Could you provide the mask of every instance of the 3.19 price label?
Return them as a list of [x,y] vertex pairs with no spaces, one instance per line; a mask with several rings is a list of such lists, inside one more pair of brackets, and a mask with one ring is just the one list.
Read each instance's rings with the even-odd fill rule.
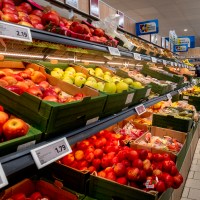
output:
[[30,30],[30,28],[17,25],[8,23],[6,22],[0,21],[0,37],[5,38],[19,40],[21,41],[32,42],[32,38]]
[[32,155],[36,165],[37,165],[38,169],[42,168],[63,157],[68,154],[72,152],[71,148],[66,138],[62,138],[62,139],[57,140],[42,146],[31,150],[31,153]]

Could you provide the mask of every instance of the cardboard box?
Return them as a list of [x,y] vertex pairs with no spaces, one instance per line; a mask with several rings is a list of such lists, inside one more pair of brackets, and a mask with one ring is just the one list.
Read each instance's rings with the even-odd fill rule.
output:
[[70,130],[86,125],[87,120],[99,117],[102,113],[106,100],[106,95],[101,94],[97,91],[87,87],[79,88],[75,86],[62,81],[45,73],[44,67],[34,64],[29,65],[29,66],[45,74],[49,83],[52,85],[60,87],[62,91],[63,91],[71,95],[74,95],[78,93],[82,93],[86,95],[86,96],[83,100],[66,103],[61,103],[46,101],[40,99],[35,96],[29,94],[25,92],[21,95],[18,95],[4,88],[0,87],[0,94],[2,98],[0,98],[0,103],[8,110],[15,113],[24,119],[26,119],[28,123],[45,132],[45,137],[49,137],[55,134],[61,133]]
[[0,193],[0,198],[1,200],[5,200],[7,199],[13,195],[21,192],[25,194],[28,197],[33,193],[37,191],[44,195],[48,196],[51,199],[58,199],[59,196],[59,200],[78,200],[78,196],[67,191],[57,187],[43,180],[34,181],[29,179],[26,179]]
[[168,151],[166,150],[153,147],[146,146],[138,144],[139,142],[140,141],[145,139],[145,134],[143,135],[139,138],[133,142],[131,143],[131,147],[138,149],[145,149],[149,150],[153,152],[156,150],[157,151],[166,152],[172,155],[176,160],[176,164],[178,169],[180,169],[184,159],[186,151],[186,140],[187,136],[186,133],[176,131],[168,129],[160,128],[161,127],[156,127],[152,126],[150,130],[152,136],[160,136],[162,139],[164,135],[165,136],[169,136],[173,138],[176,138],[179,142],[183,144],[183,146],[181,150],[177,153],[171,152],[173,151]]

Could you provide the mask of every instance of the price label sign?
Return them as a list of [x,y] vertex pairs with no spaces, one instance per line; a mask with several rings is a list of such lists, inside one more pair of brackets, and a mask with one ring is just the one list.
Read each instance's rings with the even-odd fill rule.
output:
[[188,89],[185,87],[182,89],[185,91]]
[[165,60],[163,60],[163,64],[166,65],[167,65],[167,61]]
[[189,96],[183,96],[184,101],[185,100],[188,100],[189,98]]
[[69,5],[77,9],[78,9],[78,2],[79,4],[78,0],[65,0],[65,4]]
[[141,55],[138,53],[134,53],[134,59],[137,60],[141,60]]
[[6,22],[0,21],[0,37],[5,38],[19,40],[21,41],[32,42],[32,36],[30,30],[30,28],[21,26],[20,25],[10,24]]
[[145,95],[145,97],[148,97],[150,95],[151,89],[150,87],[148,90],[147,88],[147,91]]
[[153,63],[157,63],[157,58],[153,57],[151,57],[151,59]]
[[130,93],[132,94],[128,94],[127,97],[125,104],[128,104],[132,102],[133,98],[135,93]]
[[63,157],[68,154],[72,152],[71,148],[66,138],[61,138],[63,139],[60,139],[44,145],[42,146],[31,150],[31,153],[35,162],[36,166],[37,164],[38,169],[40,169]]
[[174,62],[171,62],[171,66],[174,66]]
[[178,91],[179,94],[182,94],[182,92],[180,88]]
[[7,184],[8,186],[8,182],[5,174],[2,166],[0,162],[0,188],[2,188],[6,186]]
[[146,112],[146,109],[144,105],[142,104],[141,104],[137,106],[136,105],[135,109],[138,115],[141,115]]
[[177,65],[176,61],[175,63],[174,63],[176,67]]
[[169,93],[166,95],[169,101],[170,99],[171,101],[172,97],[171,93]]
[[96,118],[93,118],[89,120],[87,120],[86,125],[88,125],[97,121],[98,121],[99,117],[94,117]]
[[110,47],[108,47],[109,53],[114,56],[121,56],[120,52],[118,48]]

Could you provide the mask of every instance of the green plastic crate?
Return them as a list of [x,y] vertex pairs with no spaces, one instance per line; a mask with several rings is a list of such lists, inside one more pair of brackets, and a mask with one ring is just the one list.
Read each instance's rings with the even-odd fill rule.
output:
[[153,92],[156,93],[157,93],[161,95],[165,94],[171,91],[172,90],[170,90],[168,85],[160,85],[156,83],[152,82],[150,84]]
[[189,104],[194,105],[197,111],[200,111],[200,97],[198,96],[194,96],[184,95],[180,95],[180,98],[183,100],[187,100]]
[[88,195],[94,198],[101,200],[111,200],[113,199],[128,200],[132,199],[137,200],[142,200],[146,199],[151,200],[157,200],[158,198],[158,194],[156,191],[154,194],[146,192],[145,192],[142,190],[138,189],[128,186],[122,185],[104,178],[98,177],[94,175],[90,175],[89,188],[89,193]]
[[153,113],[152,125],[155,126],[166,128],[167,128],[183,132],[190,132],[193,125],[193,120],[191,119],[183,119],[175,117],[171,115],[154,114]]
[[30,127],[28,133],[24,136],[13,139],[8,141],[2,142],[0,144],[0,156],[3,156],[16,151],[18,150],[18,147],[26,143],[31,142],[37,143],[41,141],[42,136],[42,132],[31,126]]
[[184,77],[182,76],[176,75],[170,74],[172,75],[166,74],[164,74],[160,72],[153,70],[147,65],[144,65],[141,71],[141,73],[143,73],[145,75],[149,75],[154,78],[156,78],[160,80],[168,80],[176,83],[179,84],[183,83],[184,79]]

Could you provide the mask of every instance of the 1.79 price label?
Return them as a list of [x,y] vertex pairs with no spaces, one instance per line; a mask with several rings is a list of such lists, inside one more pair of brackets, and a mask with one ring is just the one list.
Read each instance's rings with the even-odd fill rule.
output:
[[32,38],[30,30],[30,28],[21,26],[19,25],[11,24],[6,22],[0,21],[0,37],[5,38],[19,40],[28,42],[32,42]]
[[66,138],[62,138],[62,139],[57,140],[42,146],[31,150],[31,153],[32,155],[36,165],[37,165],[38,169],[42,168],[63,157],[68,154],[72,152],[71,148]]

